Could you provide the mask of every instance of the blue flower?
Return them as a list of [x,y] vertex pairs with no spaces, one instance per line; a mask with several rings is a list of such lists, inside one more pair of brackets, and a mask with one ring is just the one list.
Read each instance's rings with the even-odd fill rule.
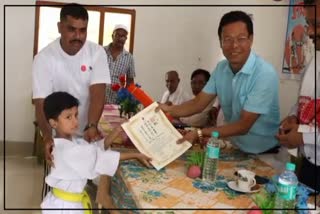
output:
[[227,187],[227,183],[224,181],[218,181],[218,179],[215,183],[215,187],[221,189],[223,189]]
[[122,116],[122,112],[123,113],[127,114],[131,112],[135,114],[138,110],[138,105],[141,103],[137,100],[136,100],[134,96],[129,92],[127,88],[121,88],[118,90],[117,97],[117,103],[119,104],[120,116]]
[[122,88],[118,91],[117,95],[119,96],[117,97],[119,102],[120,103],[125,100],[125,99],[130,97],[131,94],[130,93],[126,88]]
[[214,191],[216,189],[214,185],[214,183],[206,182],[205,182],[201,180],[197,179],[193,181],[193,186],[198,189],[202,190],[203,192]]

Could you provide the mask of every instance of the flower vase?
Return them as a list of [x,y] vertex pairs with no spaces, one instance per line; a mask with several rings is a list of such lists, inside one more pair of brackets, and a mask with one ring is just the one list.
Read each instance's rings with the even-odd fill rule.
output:
[[130,119],[133,115],[134,117],[134,112],[126,112],[125,115],[127,119]]
[[124,113],[122,108],[119,108],[119,117],[122,118],[123,117],[123,113]]

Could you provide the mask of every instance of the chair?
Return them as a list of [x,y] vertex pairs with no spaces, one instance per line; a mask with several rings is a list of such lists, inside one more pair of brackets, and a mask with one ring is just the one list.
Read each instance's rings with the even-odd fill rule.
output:
[[37,160],[39,164],[43,164],[44,160],[44,144],[42,134],[39,127],[37,122],[35,120],[33,123],[35,127],[34,139],[33,150],[33,156],[37,156]]

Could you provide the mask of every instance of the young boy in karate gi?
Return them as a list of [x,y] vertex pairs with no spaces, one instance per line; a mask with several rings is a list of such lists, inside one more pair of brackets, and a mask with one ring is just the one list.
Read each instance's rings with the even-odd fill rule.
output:
[[[54,145],[52,153],[54,157],[54,167],[51,168],[50,174],[46,177],[45,181],[52,189],[46,196],[41,204],[41,209],[58,209],[56,210],[43,210],[42,213],[59,214],[91,214],[92,210],[80,210],[82,209],[91,209],[90,199],[84,189],[88,179],[92,179],[100,175],[104,175],[113,176],[117,170],[120,160],[132,159],[136,159],[150,168],[150,158],[140,153],[121,153],[114,151],[106,150],[112,141],[112,137],[90,144],[82,138],[75,138],[74,135],[78,129],[78,111],[79,101],[74,97],[66,92],[55,92],[45,98],[44,103],[44,113],[51,127],[56,131],[56,135],[54,139]],[[80,209],[78,210],[69,210],[71,209]]]

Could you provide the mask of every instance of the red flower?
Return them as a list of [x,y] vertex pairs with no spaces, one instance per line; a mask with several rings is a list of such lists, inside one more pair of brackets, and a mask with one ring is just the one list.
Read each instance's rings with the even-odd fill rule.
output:
[[126,75],[121,75],[119,76],[119,80],[121,83],[125,83],[126,81]]
[[111,89],[114,91],[118,91],[119,90],[121,86],[117,83],[116,84],[112,84]]

